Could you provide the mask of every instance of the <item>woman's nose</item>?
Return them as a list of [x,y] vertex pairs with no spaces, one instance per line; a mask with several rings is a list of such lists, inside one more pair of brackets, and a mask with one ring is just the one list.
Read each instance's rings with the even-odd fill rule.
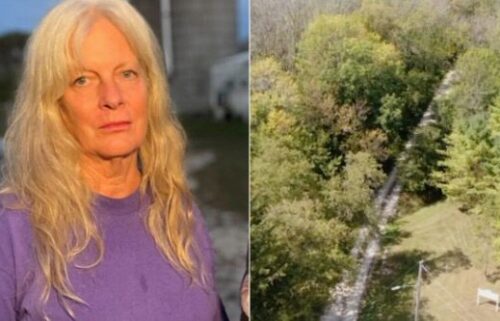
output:
[[120,88],[117,83],[113,80],[109,80],[105,81],[103,80],[100,85],[100,107],[105,108],[111,109],[115,109],[119,107],[119,106],[123,104],[123,94]]

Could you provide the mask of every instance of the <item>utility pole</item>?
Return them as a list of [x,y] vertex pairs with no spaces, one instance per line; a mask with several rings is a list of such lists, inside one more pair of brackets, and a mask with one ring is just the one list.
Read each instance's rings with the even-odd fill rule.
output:
[[422,278],[422,270],[424,269],[423,260],[420,260],[419,262],[418,275],[415,287],[415,306],[414,317],[414,321],[418,321],[419,317],[420,294],[420,290]]

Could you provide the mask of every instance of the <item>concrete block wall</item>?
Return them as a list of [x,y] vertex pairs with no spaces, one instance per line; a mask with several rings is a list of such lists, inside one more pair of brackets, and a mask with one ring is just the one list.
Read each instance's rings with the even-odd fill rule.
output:
[[[177,112],[182,113],[197,114],[210,112],[209,103],[209,74],[210,66],[219,59],[238,52],[236,15],[237,9],[237,0],[171,0],[173,52],[173,71],[170,75],[170,85],[171,93]],[[146,18],[151,24],[157,35],[161,35],[160,12],[160,0],[132,0],[131,2]]]

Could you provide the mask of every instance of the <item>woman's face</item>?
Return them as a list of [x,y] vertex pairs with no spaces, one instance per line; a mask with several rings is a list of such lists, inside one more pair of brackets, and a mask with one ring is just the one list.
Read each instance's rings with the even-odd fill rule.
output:
[[124,35],[107,18],[98,18],[93,25],[83,40],[80,52],[80,60],[82,68],[71,75],[70,82],[67,87],[62,98],[64,117],[72,134],[76,137],[84,153],[88,156],[106,159],[128,156],[136,153],[144,139],[147,126],[147,91],[146,78],[137,58],[128,43]]

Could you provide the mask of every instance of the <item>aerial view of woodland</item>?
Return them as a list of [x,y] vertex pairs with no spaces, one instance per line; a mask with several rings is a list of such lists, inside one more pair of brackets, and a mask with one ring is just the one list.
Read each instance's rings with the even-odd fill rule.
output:
[[256,321],[334,320],[387,321],[423,320],[427,321],[498,320],[500,313],[495,311],[494,295],[500,294],[500,0],[252,0],[251,5],[251,273],[252,319]]

